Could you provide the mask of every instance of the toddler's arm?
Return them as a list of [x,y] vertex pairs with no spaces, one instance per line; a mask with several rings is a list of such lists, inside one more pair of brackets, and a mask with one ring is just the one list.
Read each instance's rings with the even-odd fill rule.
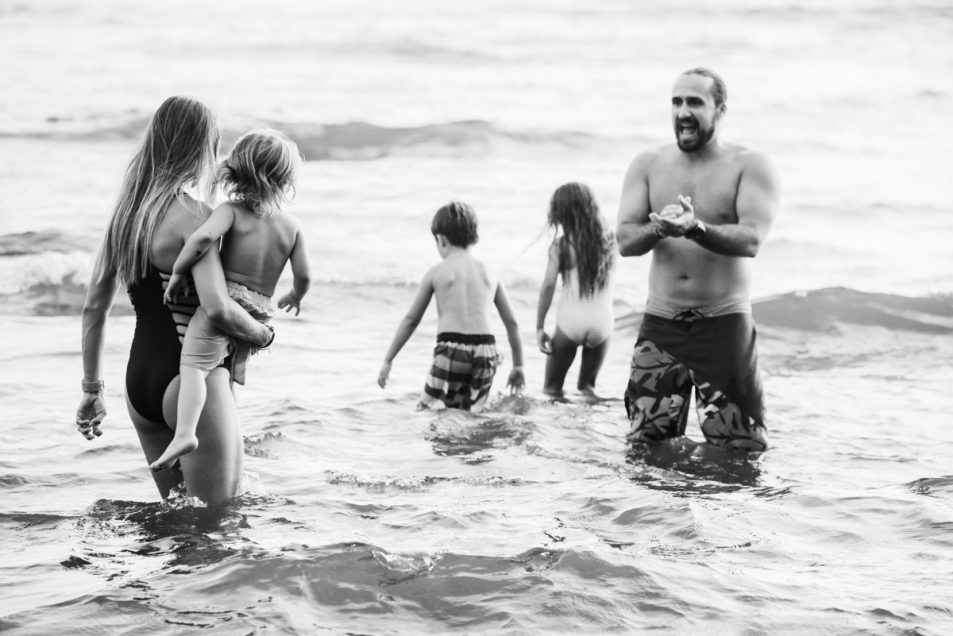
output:
[[172,302],[179,289],[183,289],[186,285],[186,275],[200,258],[229,231],[234,221],[234,209],[230,203],[224,203],[213,210],[208,219],[187,238],[173,266],[172,274],[165,291],[163,300],[167,303]]
[[552,352],[552,341],[550,337],[545,331],[545,320],[553,299],[559,267],[559,247],[558,242],[554,241],[548,251],[548,262],[540,290],[537,309],[537,320],[536,325],[537,343],[541,352],[548,355]]
[[398,326],[379,373],[378,383],[381,388],[385,388],[393,360],[418,326],[431,300],[434,290],[431,270],[425,275],[419,287],[416,295],[407,313]]
[[291,265],[293,277],[293,289],[279,299],[277,305],[279,309],[285,309],[290,313],[293,308],[296,316],[300,313],[300,305],[301,301],[310,288],[310,264],[304,237],[299,227],[289,261]]
[[511,351],[513,366],[508,378],[507,385],[513,392],[521,392],[525,386],[525,377],[523,369],[523,355],[519,327],[502,283],[498,283],[494,303],[505,326]]

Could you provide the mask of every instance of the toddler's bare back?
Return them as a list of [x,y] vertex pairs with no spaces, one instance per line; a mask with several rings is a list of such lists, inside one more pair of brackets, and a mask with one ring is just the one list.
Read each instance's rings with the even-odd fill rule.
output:
[[298,229],[295,220],[290,215],[284,214],[257,216],[240,204],[234,203],[234,223],[223,239],[221,257],[226,279],[236,282],[267,296],[273,296],[279,279],[294,247]]

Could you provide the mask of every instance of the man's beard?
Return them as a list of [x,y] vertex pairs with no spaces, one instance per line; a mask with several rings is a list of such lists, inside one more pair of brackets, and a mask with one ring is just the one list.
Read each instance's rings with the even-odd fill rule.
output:
[[705,147],[715,134],[714,126],[703,128],[695,121],[684,123],[691,123],[695,128],[694,137],[689,140],[685,140],[681,131],[682,125],[676,124],[676,138],[677,144],[680,150],[688,153],[697,151]]

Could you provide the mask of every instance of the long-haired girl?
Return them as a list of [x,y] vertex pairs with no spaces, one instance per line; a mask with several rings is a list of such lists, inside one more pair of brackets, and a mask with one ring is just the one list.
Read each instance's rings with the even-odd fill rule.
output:
[[[548,356],[545,371],[544,392],[554,397],[562,397],[564,380],[579,347],[583,348],[577,389],[587,395],[594,398],[596,379],[606,354],[614,323],[612,303],[612,289],[615,247],[614,235],[606,226],[592,192],[586,185],[574,182],[562,185],[554,191],[549,205],[548,224],[555,230],[555,237],[549,249],[547,266],[539,295],[537,315],[537,340],[540,350]],[[545,331],[545,321],[554,296],[557,277],[561,277],[563,284],[557,311],[555,332],[551,338]]]

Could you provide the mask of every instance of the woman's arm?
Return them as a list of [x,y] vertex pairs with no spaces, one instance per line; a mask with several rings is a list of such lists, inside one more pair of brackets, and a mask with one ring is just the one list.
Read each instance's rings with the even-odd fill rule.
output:
[[107,316],[115,298],[117,287],[116,271],[106,269],[103,251],[107,248],[104,242],[92,274],[82,314],[82,330],[81,341],[83,372],[82,388],[83,394],[76,415],[76,423],[80,433],[89,440],[101,435],[100,424],[107,414],[103,397],[102,364]]
[[201,306],[215,326],[224,333],[237,339],[247,341],[258,347],[268,346],[273,338],[273,331],[256,320],[228,295],[219,253],[217,249],[210,249],[192,266],[192,275]]

